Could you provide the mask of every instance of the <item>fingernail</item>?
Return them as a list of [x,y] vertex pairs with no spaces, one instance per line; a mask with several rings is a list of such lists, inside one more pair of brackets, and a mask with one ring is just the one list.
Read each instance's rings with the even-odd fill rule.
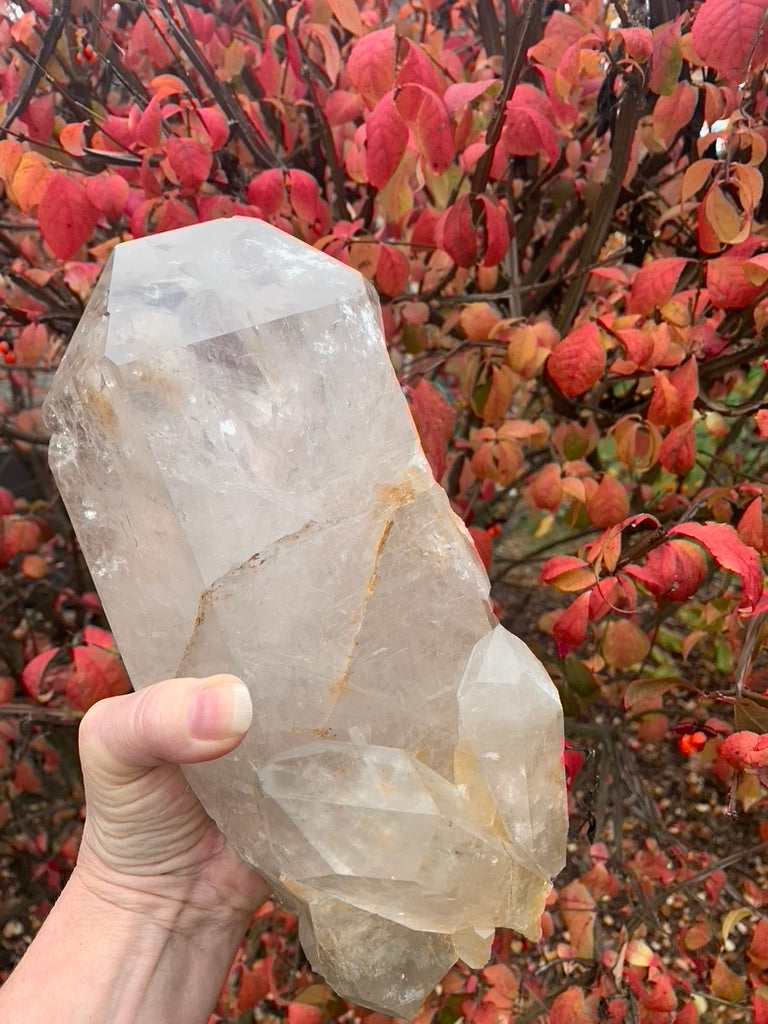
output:
[[205,740],[225,739],[244,734],[248,729],[252,720],[252,704],[249,692],[245,684],[233,677],[217,678],[201,688],[191,705],[189,713],[189,724],[190,734],[195,738]]

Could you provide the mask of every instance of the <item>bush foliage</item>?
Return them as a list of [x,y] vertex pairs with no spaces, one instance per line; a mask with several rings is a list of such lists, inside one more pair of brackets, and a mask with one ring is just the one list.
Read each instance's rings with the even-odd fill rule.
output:
[[[0,443],[6,487],[0,494],[0,816],[6,897],[0,923],[9,964],[60,889],[76,854],[82,797],[73,750],[74,723],[90,703],[129,686],[47,472],[39,406],[50,377],[112,247],[122,240],[236,214],[263,218],[358,269],[378,287],[390,349],[430,461],[498,585],[499,601],[536,565],[540,650],[560,690],[571,737],[564,756],[574,791],[572,860],[543,919],[538,946],[501,932],[494,965],[477,974],[457,966],[427,1005],[422,1020],[616,1022],[692,1024],[696,1020],[768,1020],[768,926],[762,877],[727,874],[742,853],[686,844],[642,792],[644,834],[622,819],[619,790],[648,753],[670,776],[686,819],[696,801],[745,816],[737,836],[760,852],[768,837],[759,821],[768,782],[768,684],[759,657],[768,600],[763,588],[768,458],[768,197],[763,193],[768,157],[768,9],[764,0],[705,0],[700,4],[522,0],[198,0],[94,0],[5,0],[0,6],[0,356]],[[285,1013],[294,1024],[315,1024],[349,1013],[299,959],[291,918],[271,907],[257,917],[227,982],[215,1020],[246,1021]]]

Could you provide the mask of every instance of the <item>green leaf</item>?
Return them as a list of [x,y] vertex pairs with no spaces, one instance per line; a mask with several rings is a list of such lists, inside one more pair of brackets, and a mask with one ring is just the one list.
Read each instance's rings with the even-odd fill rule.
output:
[[746,698],[739,698],[734,703],[734,723],[736,731],[749,731],[762,734],[768,732],[768,708],[761,706],[754,701]]
[[624,705],[627,710],[642,700],[662,694],[676,688],[683,688],[695,691],[696,687],[679,677],[672,676],[658,679],[642,679],[631,682],[627,687],[624,694]]

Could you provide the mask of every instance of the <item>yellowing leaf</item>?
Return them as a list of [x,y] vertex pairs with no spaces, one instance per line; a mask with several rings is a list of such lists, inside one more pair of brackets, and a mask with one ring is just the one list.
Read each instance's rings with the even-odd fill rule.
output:
[[750,917],[753,912],[750,908],[746,908],[742,907],[733,909],[727,913],[723,919],[721,930],[722,942],[726,942],[733,928],[740,922]]
[[742,216],[731,199],[727,197],[720,185],[716,185],[707,194],[703,203],[703,211],[708,224],[720,242],[726,244],[735,244],[747,238],[749,233],[749,221]]

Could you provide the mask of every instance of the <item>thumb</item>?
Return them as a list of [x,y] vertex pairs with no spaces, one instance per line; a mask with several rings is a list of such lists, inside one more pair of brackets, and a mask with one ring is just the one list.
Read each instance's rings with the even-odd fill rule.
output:
[[81,756],[86,774],[100,776],[104,782],[124,783],[143,775],[149,769],[165,763],[188,764],[212,760],[230,752],[240,743],[252,720],[252,704],[248,688],[236,676],[221,674],[202,679],[183,678],[164,681],[134,693],[106,699],[93,705],[81,722],[79,739]]

